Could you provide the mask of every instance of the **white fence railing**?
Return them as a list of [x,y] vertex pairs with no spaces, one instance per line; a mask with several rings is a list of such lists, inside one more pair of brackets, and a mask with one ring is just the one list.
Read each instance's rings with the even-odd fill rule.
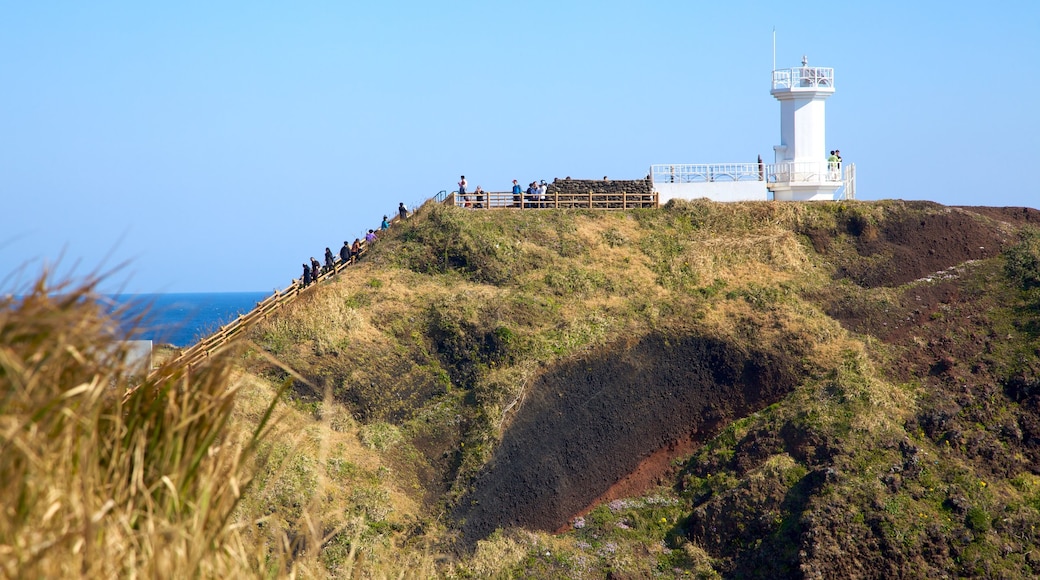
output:
[[824,161],[810,161],[806,162],[786,162],[765,165],[765,176],[767,181],[771,183],[819,183],[832,182],[837,183],[843,181],[841,164]]
[[856,199],[856,168],[854,163],[844,164],[844,185],[841,191],[839,189],[839,199],[844,199],[849,200]]
[[778,70],[774,70],[772,74],[772,90],[806,88],[817,88],[834,89],[834,68],[812,67],[807,66]]
[[657,164],[651,166],[651,177],[654,183],[690,183],[724,181],[761,181],[765,179],[765,171],[766,165],[757,163],[721,163],[717,164]]
[[855,165],[851,163],[836,164],[826,161],[812,161],[808,162],[786,162],[770,164],[758,163],[680,164],[656,164],[651,166],[650,173],[654,184],[673,184],[736,181],[764,181],[768,183],[797,184],[829,183],[839,186],[836,193],[838,199],[855,199],[856,191]]

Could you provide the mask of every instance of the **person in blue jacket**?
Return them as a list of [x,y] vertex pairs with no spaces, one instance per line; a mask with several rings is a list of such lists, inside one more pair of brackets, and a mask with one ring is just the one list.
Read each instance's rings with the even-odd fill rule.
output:
[[522,199],[523,192],[522,188],[518,183],[518,182],[515,178],[513,181],[512,193],[513,195],[513,207],[520,207]]

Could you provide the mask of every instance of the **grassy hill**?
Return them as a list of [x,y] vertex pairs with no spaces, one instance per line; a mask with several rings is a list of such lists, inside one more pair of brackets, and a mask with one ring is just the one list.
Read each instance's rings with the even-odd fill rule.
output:
[[925,202],[765,203],[727,204],[674,201],[662,210],[479,212],[429,204],[377,242],[364,260],[253,328],[233,367],[238,402],[226,428],[228,441],[252,432],[274,398],[273,430],[243,459],[242,470],[255,475],[229,520],[242,572],[309,576],[598,577],[1034,577],[1040,569],[1037,525],[1040,521],[1040,335],[1040,212],[1018,208],[953,208]]

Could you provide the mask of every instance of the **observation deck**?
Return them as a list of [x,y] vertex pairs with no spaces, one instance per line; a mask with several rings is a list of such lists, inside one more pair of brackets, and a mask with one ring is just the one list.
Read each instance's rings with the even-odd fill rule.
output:
[[771,94],[806,91],[817,91],[834,92],[834,69],[829,67],[812,67],[804,65],[796,68],[773,70],[772,77]]

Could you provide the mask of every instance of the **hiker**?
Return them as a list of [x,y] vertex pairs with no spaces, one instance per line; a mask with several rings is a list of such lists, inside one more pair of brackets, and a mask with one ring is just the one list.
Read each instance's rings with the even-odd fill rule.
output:
[[310,258],[311,263],[312,279],[315,282],[317,282],[320,276],[321,272],[321,266],[320,262],[313,257]]
[[335,267],[335,260],[334,256],[329,247],[326,247],[325,252],[325,271],[330,272],[334,271]]
[[359,257],[361,250],[361,243],[359,238],[356,238],[353,243],[350,250],[351,254],[351,259],[355,260]]
[[304,263],[303,265],[302,286],[305,287],[311,284],[312,278],[311,270],[307,263]]
[[366,245],[368,243],[370,243],[376,241],[377,237],[374,231],[375,230],[370,229],[365,236]]
[[538,191],[538,187],[537,182],[532,181],[530,184],[526,192],[527,196],[527,202],[524,207],[532,208],[537,207]]
[[458,184],[458,192],[459,196],[465,198],[466,193],[467,181],[464,175],[461,175]]
[[476,199],[476,203],[475,208],[483,208],[484,193],[485,193],[482,189],[480,185],[478,185],[475,191]]
[[390,225],[389,221],[388,220],[388,216],[384,215],[381,224],[380,228],[381,230],[385,230],[389,229]]
[[402,220],[408,218],[408,210],[404,203],[400,202],[398,210],[399,210],[399,216]]
[[541,180],[538,186],[538,194],[539,202],[538,207],[543,208],[547,207],[546,200],[547,184],[545,180]]
[[349,261],[351,256],[351,249],[349,243],[345,240],[339,252],[340,258],[340,262],[345,263]]

